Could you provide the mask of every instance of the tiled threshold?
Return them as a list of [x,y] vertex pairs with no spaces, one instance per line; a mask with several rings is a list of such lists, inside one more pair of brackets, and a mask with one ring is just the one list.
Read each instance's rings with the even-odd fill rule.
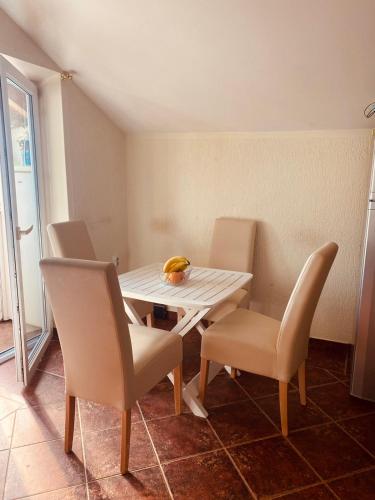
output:
[[[14,369],[11,361],[0,366],[0,492],[5,499],[26,498],[45,500],[70,499],[121,499],[125,498],[228,499],[257,498],[312,499],[373,499],[375,493],[375,405],[349,396],[348,379],[349,353],[347,346],[312,339],[307,367],[308,406],[300,407],[294,379],[290,387],[289,400],[289,438],[280,435],[277,391],[277,384],[272,380],[244,373],[235,382],[222,372],[208,387],[207,400],[209,419],[205,420],[193,416],[186,407],[180,417],[174,416],[173,394],[170,382],[165,380],[140,401],[132,413],[131,474],[125,477],[119,476],[119,415],[117,411],[84,401],[78,403],[73,455],[67,457],[63,452],[64,402],[64,371],[59,343],[54,339],[48,349],[31,387],[26,391],[13,381]],[[184,338],[184,378],[187,379],[197,371],[199,364],[200,335],[194,331]],[[164,322],[161,326],[170,328],[171,322]]]

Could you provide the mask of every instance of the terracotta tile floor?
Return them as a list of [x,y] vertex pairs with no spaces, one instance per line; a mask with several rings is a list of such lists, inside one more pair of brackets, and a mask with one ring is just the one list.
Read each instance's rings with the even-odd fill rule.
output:
[[[175,417],[172,386],[166,378],[138,403],[133,412],[130,458],[131,474],[124,478],[118,474],[119,456],[119,412],[87,401],[78,401],[73,454],[66,456],[63,451],[64,409],[64,374],[62,356],[58,341],[53,339],[30,387],[25,391],[14,381],[15,373],[13,360],[0,366],[0,494],[6,499],[27,497],[40,500],[149,498],[212,499],[282,498],[292,500],[358,499],[375,499],[375,405],[351,398],[348,387],[349,352],[345,346],[315,340],[311,341],[307,372],[308,404],[306,408],[300,407],[294,379],[289,392],[290,436],[286,439],[280,435],[277,390],[277,383],[268,379],[244,373],[234,382],[223,372],[208,386],[207,403],[210,418],[206,420],[194,417],[185,405],[182,417]],[[187,381],[199,368],[200,335],[194,331],[184,338],[184,377]],[[158,327],[170,327],[172,322],[159,322]]]
[[[14,346],[12,320],[6,321],[0,321],[0,353],[9,349]],[[27,341],[39,335],[41,329],[36,326],[32,325],[26,325],[26,335]]]

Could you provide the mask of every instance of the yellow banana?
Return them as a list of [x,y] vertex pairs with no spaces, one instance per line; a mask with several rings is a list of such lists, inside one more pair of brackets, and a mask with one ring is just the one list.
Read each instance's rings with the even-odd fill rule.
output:
[[187,261],[179,261],[175,263],[170,267],[169,272],[177,272],[184,271],[188,266],[189,265],[185,262]]
[[189,260],[185,257],[181,256],[174,256],[167,260],[164,265],[163,270],[164,273],[168,273],[171,272],[184,270],[190,264]]

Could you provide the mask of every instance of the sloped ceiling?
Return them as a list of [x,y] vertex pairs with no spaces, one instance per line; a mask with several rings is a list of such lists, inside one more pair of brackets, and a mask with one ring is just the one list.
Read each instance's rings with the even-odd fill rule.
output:
[[375,122],[363,117],[363,108],[375,98],[375,0],[13,0],[0,0],[0,5],[39,45],[61,67],[75,72],[75,81],[108,115],[126,131],[257,131],[359,128],[373,128]]

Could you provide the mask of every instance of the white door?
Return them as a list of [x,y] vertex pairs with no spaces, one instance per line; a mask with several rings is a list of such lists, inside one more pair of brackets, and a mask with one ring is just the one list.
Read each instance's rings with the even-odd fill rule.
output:
[[17,378],[27,384],[39,361],[45,345],[51,334],[47,321],[45,297],[39,264],[42,255],[40,199],[38,185],[38,171],[40,167],[40,151],[38,121],[38,109],[37,92],[35,86],[20,73],[4,58],[0,58],[0,80],[1,94],[0,113],[1,117],[0,130],[0,156],[7,238],[11,285],[13,313],[14,353],[17,360]]

